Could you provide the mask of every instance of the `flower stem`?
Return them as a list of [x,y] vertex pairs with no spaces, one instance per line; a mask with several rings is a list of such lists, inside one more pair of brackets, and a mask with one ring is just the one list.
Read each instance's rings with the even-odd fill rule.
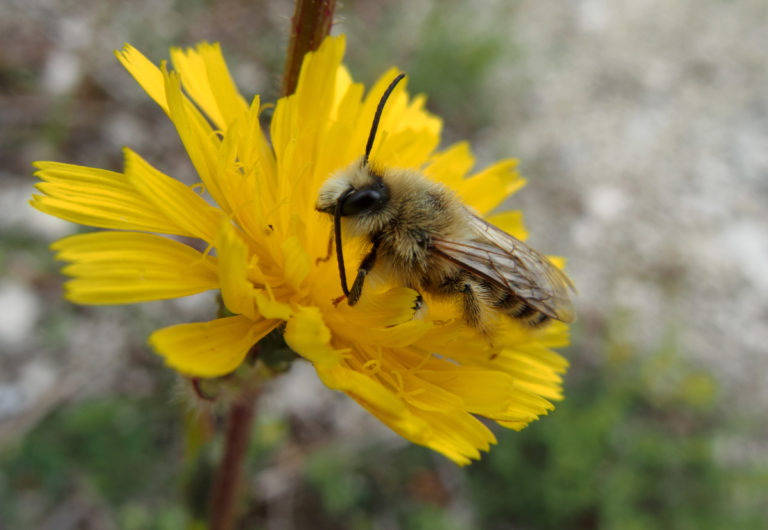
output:
[[214,481],[210,501],[211,505],[210,530],[230,530],[234,527],[237,520],[237,506],[242,483],[242,472],[253,423],[256,396],[253,392],[245,390],[238,400],[230,405],[227,417],[224,451]]
[[309,52],[317,49],[324,38],[329,34],[335,8],[336,0],[297,0],[292,21],[291,35],[286,58],[282,84],[282,95],[286,96],[291,94],[295,91],[304,55]]

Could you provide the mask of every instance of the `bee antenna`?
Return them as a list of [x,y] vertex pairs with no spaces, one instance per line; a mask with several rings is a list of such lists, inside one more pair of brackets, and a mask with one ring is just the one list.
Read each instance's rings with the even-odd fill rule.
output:
[[405,73],[401,73],[393,80],[385,91],[378,105],[373,121],[367,144],[363,161],[363,166],[367,166],[369,157],[373,144],[382,112],[387,100],[398,83],[405,77]]
[[337,258],[342,289],[345,296],[349,296],[349,291],[347,283],[342,246],[341,219],[341,215],[342,209],[346,200],[355,190],[351,188],[344,192],[337,202],[334,213],[334,236],[336,243]]

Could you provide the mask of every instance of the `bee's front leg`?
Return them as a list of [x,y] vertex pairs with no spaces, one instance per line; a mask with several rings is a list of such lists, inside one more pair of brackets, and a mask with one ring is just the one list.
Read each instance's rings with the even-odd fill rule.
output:
[[330,258],[333,252],[334,234],[332,229],[328,242],[327,251],[325,257],[320,257],[316,258],[315,263],[316,267],[319,263],[328,261]]
[[372,248],[362,261],[353,284],[349,292],[348,303],[351,307],[358,302],[361,295],[365,278],[375,264],[377,252],[379,245],[379,239],[374,239]]

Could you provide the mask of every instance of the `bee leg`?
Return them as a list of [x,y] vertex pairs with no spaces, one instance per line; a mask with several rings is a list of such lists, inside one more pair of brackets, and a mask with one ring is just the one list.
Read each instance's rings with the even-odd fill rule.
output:
[[337,307],[339,303],[347,297],[346,295],[342,294],[342,295],[338,297],[332,301],[334,307]]
[[351,307],[358,302],[361,295],[364,281],[367,275],[373,267],[375,263],[379,242],[378,240],[374,240],[372,249],[365,257],[362,261],[353,284],[349,292],[348,303]]
[[457,296],[461,296],[464,320],[470,326],[476,328],[480,322],[482,310],[471,284],[463,274],[459,274],[444,278],[438,287],[438,291],[444,295]]
[[467,325],[475,329],[487,338],[489,336],[486,322],[488,321],[487,314],[487,308],[483,303],[477,293],[482,292],[482,286],[472,281],[470,276],[463,273],[457,273],[456,275],[445,278],[438,286],[438,293],[457,297],[461,297],[461,301],[463,317]]
[[327,252],[325,257],[320,257],[316,258],[315,263],[316,267],[319,263],[328,261],[331,256],[333,251],[334,235],[332,231],[328,241]]
[[470,280],[464,279],[461,292],[462,298],[463,313],[465,322],[483,336],[488,342],[491,347],[493,347],[492,335],[493,323],[493,318],[492,313],[484,300],[484,295],[487,294],[483,285]]
[[465,283],[462,290],[463,298],[463,309],[464,317],[468,325],[475,328],[479,328],[482,320],[482,307],[470,283]]
[[414,301],[414,304],[412,308],[414,312],[415,313],[419,311],[422,307],[424,302],[423,295],[422,297],[421,293],[417,292],[417,295]]

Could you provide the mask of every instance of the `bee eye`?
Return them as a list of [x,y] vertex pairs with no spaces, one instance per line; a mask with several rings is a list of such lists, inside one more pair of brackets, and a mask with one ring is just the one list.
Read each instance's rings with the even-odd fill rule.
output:
[[382,196],[380,192],[374,189],[364,189],[353,193],[344,200],[341,206],[341,215],[346,216],[355,215],[362,212],[378,208],[381,204],[382,200]]

